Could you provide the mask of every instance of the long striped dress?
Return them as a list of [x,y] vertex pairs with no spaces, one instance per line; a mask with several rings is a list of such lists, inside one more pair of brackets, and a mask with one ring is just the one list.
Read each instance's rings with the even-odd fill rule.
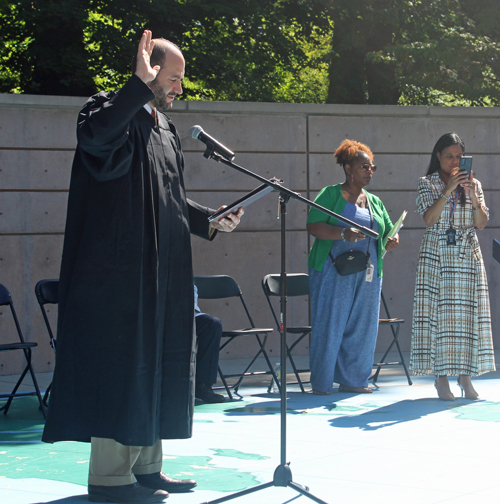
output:
[[[468,197],[464,207],[458,200],[453,216],[453,227],[456,231],[456,245],[447,245],[446,231],[450,226],[451,205],[446,204],[438,221],[432,226],[426,228],[420,249],[414,298],[410,365],[415,375],[466,375],[475,376],[495,370],[488,288],[483,259],[473,223],[472,201]],[[419,179],[417,203],[418,211],[421,215],[438,199],[445,186],[437,172]],[[481,185],[476,179],[478,200],[484,207],[484,197]],[[455,202],[455,192],[451,200]]]

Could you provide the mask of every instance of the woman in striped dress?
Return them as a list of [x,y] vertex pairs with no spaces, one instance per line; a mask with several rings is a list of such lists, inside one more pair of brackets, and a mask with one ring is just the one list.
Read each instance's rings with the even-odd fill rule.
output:
[[455,400],[448,381],[448,375],[458,376],[457,383],[466,399],[477,399],[478,395],[472,385],[470,377],[495,370],[491,328],[489,297],[485,268],[475,229],[485,229],[489,216],[480,182],[458,168],[465,149],[464,143],[456,133],[447,133],[439,139],[433,150],[427,175],[418,180],[417,207],[427,226],[420,249],[414,298],[411,355],[411,367],[415,375],[436,375],[435,385],[440,400]]

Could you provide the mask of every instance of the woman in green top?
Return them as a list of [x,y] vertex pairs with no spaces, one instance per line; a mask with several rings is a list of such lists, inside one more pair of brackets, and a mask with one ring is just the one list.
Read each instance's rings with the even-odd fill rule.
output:
[[[310,285],[312,336],[310,352],[311,383],[315,394],[329,394],[334,382],[340,384],[339,392],[370,393],[368,382],[371,372],[377,335],[382,277],[382,256],[385,249],[391,251],[398,247],[399,239],[397,235],[384,246],[383,241],[392,227],[392,223],[381,200],[363,189],[371,180],[376,168],[373,164],[373,155],[368,146],[352,140],[344,140],[334,154],[338,163],[343,167],[346,179],[344,183],[322,188],[314,202],[363,226],[374,229],[380,236],[379,240],[370,239],[360,232],[314,208],[310,210],[307,223],[307,231],[316,238],[308,259]],[[357,250],[370,253],[370,265],[367,270],[347,276],[339,275],[332,261],[339,255],[350,250]]]

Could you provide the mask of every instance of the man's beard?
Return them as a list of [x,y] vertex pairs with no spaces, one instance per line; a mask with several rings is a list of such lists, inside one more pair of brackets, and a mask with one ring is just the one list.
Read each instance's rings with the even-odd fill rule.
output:
[[161,87],[157,84],[156,80],[153,80],[150,85],[151,89],[155,95],[155,99],[151,102],[158,111],[162,112],[166,112],[172,107],[172,103],[169,103],[166,101],[167,95]]

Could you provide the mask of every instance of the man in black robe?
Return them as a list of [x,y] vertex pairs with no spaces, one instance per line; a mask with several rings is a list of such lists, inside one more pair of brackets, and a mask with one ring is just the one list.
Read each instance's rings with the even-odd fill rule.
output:
[[161,473],[162,459],[161,440],[191,437],[194,399],[195,354],[193,281],[190,233],[212,240],[217,230],[230,231],[238,224],[242,209],[213,225],[206,218],[214,211],[186,199],[183,177],[184,162],[179,137],[174,125],[163,112],[182,91],[181,81],[184,76],[184,60],[179,48],[164,39],[152,40],[150,31],[145,31],[139,44],[134,73],[122,89],[113,93],[100,93],[90,98],[80,113],[77,128],[77,146],[72,171],[59,288],[57,359],[43,441],[51,442],[67,440],[91,442],[89,481],[89,500],[100,502],[161,502],[172,492],[189,490],[197,484],[192,480],[174,480]]

